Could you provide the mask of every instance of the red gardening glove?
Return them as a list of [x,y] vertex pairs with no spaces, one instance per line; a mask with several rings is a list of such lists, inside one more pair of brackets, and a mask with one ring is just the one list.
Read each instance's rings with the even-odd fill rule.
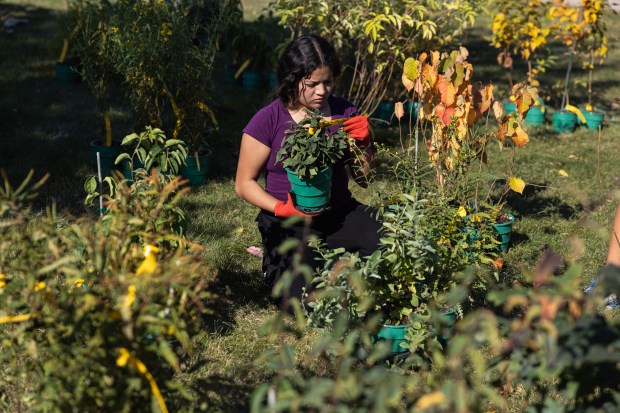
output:
[[309,215],[302,212],[296,209],[292,200],[290,192],[288,194],[288,201],[278,201],[274,208],[274,215],[278,217],[282,217],[284,218],[296,215],[297,216],[311,217],[315,215]]
[[343,123],[343,129],[350,137],[355,139],[357,145],[364,148],[368,146],[370,142],[370,136],[369,123],[367,117],[358,115],[350,118]]

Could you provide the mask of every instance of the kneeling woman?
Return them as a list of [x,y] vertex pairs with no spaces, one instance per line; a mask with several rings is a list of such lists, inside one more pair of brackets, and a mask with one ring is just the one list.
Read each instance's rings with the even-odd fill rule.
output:
[[[355,200],[348,188],[347,166],[356,182],[362,185],[366,182],[365,175],[369,173],[373,162],[373,155],[367,118],[357,115],[357,110],[353,104],[344,99],[331,96],[334,83],[341,70],[340,60],[332,46],[323,38],[313,35],[305,35],[297,38],[288,45],[280,58],[277,72],[278,82],[272,102],[258,111],[243,130],[235,187],[238,195],[260,209],[257,220],[264,247],[263,272],[268,282],[274,284],[281,278],[284,272],[292,266],[293,252],[279,254],[277,248],[287,238],[307,239],[308,233],[318,236],[330,249],[343,248],[350,252],[359,252],[360,256],[370,255],[378,248],[381,225],[377,220],[375,210]],[[309,217],[309,226],[295,225],[285,228],[282,224],[286,218],[294,215],[307,216],[296,209],[289,194],[290,186],[286,173],[281,163],[276,163],[276,154],[292,122],[299,123],[306,115],[305,109],[319,109],[326,120],[348,118],[343,124],[344,129],[362,151],[362,157],[355,157],[350,149],[333,168],[331,207],[326,213]],[[302,299],[303,289],[311,290],[303,276],[297,276],[288,291],[288,297]],[[317,267],[316,255],[311,248],[304,248],[303,262],[313,267]],[[264,171],[266,186],[262,187],[257,181]],[[283,299],[278,303],[286,308],[289,300]],[[333,134],[339,126],[331,126]]]

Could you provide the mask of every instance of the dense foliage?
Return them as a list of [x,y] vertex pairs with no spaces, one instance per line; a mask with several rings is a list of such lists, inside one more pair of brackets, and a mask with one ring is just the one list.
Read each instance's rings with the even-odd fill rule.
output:
[[0,357],[4,373],[0,379],[0,391],[6,408],[13,411],[133,411],[148,410],[151,404],[166,412],[164,393],[174,392],[173,373],[180,371],[180,360],[192,347],[191,337],[197,330],[206,296],[202,279],[206,270],[198,257],[200,247],[172,233],[173,223],[163,206],[177,204],[181,194],[177,179],[164,186],[156,174],[146,180],[143,196],[135,197],[124,183],[120,184],[114,198],[109,201],[105,218],[99,222],[84,218],[74,222],[64,222],[57,217],[53,206],[44,217],[32,213],[26,205],[41,182],[29,188],[27,180],[15,190],[6,181],[0,193],[0,271],[2,278],[0,293],[0,333],[3,350]]

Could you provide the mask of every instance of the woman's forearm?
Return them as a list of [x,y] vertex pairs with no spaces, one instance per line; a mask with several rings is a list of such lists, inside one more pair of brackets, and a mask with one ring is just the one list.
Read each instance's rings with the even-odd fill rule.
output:
[[277,199],[265,191],[263,187],[255,180],[248,180],[242,182],[236,183],[235,188],[237,195],[239,196],[253,205],[261,209],[268,211],[273,212],[275,205],[278,201]]
[[620,203],[616,208],[615,216],[614,221],[612,225],[610,238],[609,242],[607,258],[606,263],[611,264],[616,266],[620,266]]

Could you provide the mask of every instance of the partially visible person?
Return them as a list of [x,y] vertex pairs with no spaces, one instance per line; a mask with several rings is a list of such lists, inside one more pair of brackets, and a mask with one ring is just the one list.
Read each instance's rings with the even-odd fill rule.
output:
[[[605,263],[606,266],[612,266],[620,268],[620,202],[616,208],[614,220],[611,229],[610,239],[608,245],[608,251]],[[610,310],[620,307],[620,304],[616,295],[612,294],[605,298],[606,309]],[[587,293],[591,292],[598,285],[598,279],[594,279],[588,287],[584,291]]]
[[[279,60],[277,72],[278,83],[271,103],[259,110],[243,130],[235,184],[236,194],[260,209],[257,220],[263,243],[263,273],[269,283],[275,284],[293,264],[293,252],[281,253],[277,249],[286,238],[296,238],[305,242],[310,234],[318,236],[330,249],[343,248],[350,252],[359,252],[360,256],[370,255],[378,248],[381,225],[376,218],[376,211],[354,199],[348,187],[347,168],[357,184],[363,185],[372,167],[374,156],[367,117],[359,115],[354,105],[344,99],[332,96],[331,92],[341,71],[341,62],[333,47],[322,37],[314,35],[303,35],[293,40],[285,49]],[[354,141],[362,156],[357,157],[352,150],[347,151],[344,158],[333,166],[331,198],[331,209],[317,216],[310,217],[297,210],[291,198],[288,178],[281,162],[276,162],[276,155],[291,124],[298,123],[307,116],[306,110],[319,109],[325,120],[348,118],[343,124],[343,129]],[[295,277],[289,289],[289,297],[303,298],[303,292],[311,289],[302,275]],[[288,226],[282,225],[286,218],[294,215],[305,216],[309,223],[307,227],[303,224]],[[305,248],[302,262],[315,268],[317,256],[311,248]],[[259,177],[265,173],[265,188],[258,181]],[[287,310],[288,300],[284,299],[278,303]],[[335,132],[339,126],[330,127],[331,133]]]

